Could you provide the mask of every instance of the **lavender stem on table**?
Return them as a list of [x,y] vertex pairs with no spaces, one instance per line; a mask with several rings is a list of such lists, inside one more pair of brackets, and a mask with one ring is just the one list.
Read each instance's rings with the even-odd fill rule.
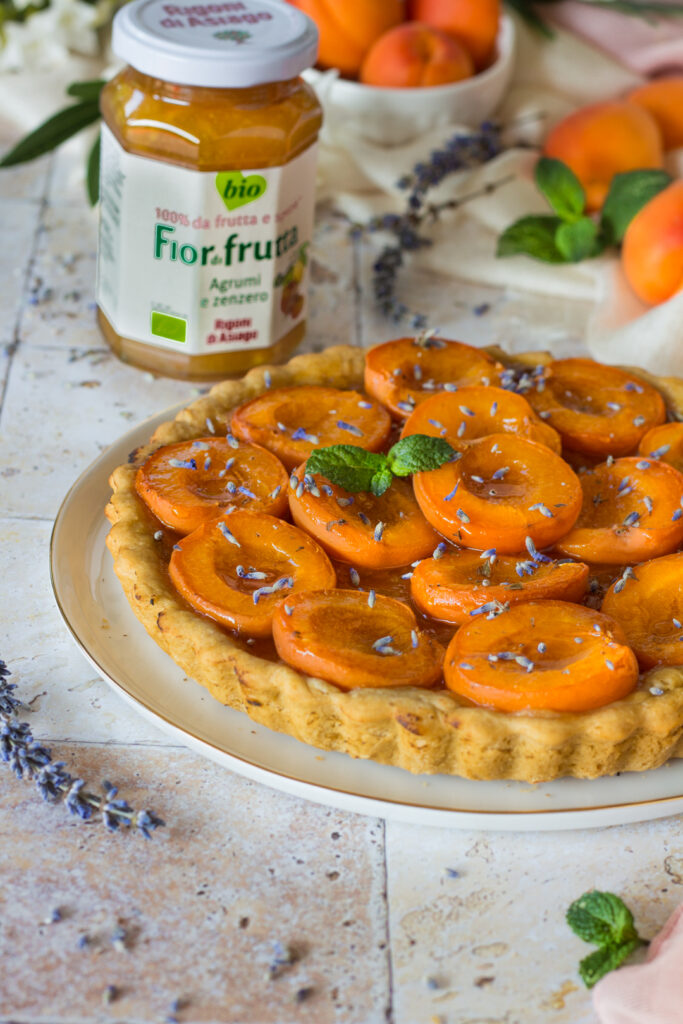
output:
[[103,794],[99,795],[85,789],[85,780],[73,777],[66,769],[64,762],[55,762],[49,749],[39,744],[34,738],[29,724],[18,719],[15,714],[26,707],[14,694],[17,685],[8,682],[10,671],[4,661],[0,659],[0,760],[8,764],[18,778],[33,780],[44,800],[50,803],[64,802],[68,811],[82,820],[89,820],[97,813],[110,831],[117,831],[120,827],[137,829],[146,839],[151,838],[151,832],[165,824],[158,816],[147,810],[134,811],[125,800],[117,799],[117,788],[107,781],[102,782]]

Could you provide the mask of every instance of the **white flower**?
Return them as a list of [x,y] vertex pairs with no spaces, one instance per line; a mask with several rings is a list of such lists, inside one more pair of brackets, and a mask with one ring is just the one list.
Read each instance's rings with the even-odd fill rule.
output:
[[53,0],[48,7],[31,15],[22,24],[10,20],[4,24],[5,42],[0,52],[0,71],[37,70],[46,70],[63,64],[72,52],[91,57],[98,53],[99,45],[96,29],[100,23],[100,17],[97,7],[79,0]]

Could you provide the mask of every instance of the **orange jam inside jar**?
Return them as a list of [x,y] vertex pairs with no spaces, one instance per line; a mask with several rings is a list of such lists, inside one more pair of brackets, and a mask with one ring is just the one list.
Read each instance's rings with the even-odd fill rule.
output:
[[207,380],[241,374],[254,365],[285,359],[300,343],[306,330],[308,257],[313,228],[316,144],[323,114],[314,92],[298,75],[317,58],[317,31],[312,21],[283,0],[245,0],[204,4],[133,0],[120,9],[114,20],[113,49],[128,64],[102,90],[102,134],[97,302],[99,322],[107,342],[119,358],[145,370],[188,380]]

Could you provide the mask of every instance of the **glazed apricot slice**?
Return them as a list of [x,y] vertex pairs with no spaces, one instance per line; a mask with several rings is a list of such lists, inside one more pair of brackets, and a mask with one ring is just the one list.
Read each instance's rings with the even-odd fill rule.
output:
[[376,452],[386,444],[391,428],[391,418],[382,406],[358,392],[318,386],[299,386],[268,391],[239,407],[232,415],[231,428],[234,435],[242,440],[261,445],[275,454],[290,470],[301,464],[316,447],[343,444],[352,445]]
[[538,710],[561,712],[585,712],[622,699],[635,688],[638,677],[638,665],[634,654],[626,644],[622,627],[608,616],[579,605],[558,601],[542,601],[515,605],[493,618],[480,615],[457,632],[448,647],[444,667],[446,685],[453,692],[473,702],[505,712],[518,712]]
[[427,520],[447,538],[464,547],[479,549],[495,548],[499,554],[517,554],[525,551],[529,537],[537,549],[552,545],[571,529],[581,510],[581,487],[575,474],[563,460],[543,445],[508,434],[494,434],[473,442],[464,449],[459,460],[450,462],[433,471],[416,474],[413,479],[416,499]]
[[301,466],[290,478],[289,501],[292,518],[295,523],[314,537],[327,552],[337,559],[368,568],[386,569],[404,566],[417,559],[425,557],[435,549],[440,540],[426,520],[416,502],[410,482],[405,479],[394,479],[390,487],[380,496],[365,492],[351,493],[318,475],[308,475]]
[[664,421],[666,413],[664,400],[657,390],[642,380],[616,367],[601,364],[589,359],[571,358],[550,362],[546,378],[526,396],[536,412],[560,433],[565,446],[570,449],[599,457],[628,455],[636,451],[640,440],[649,429]]
[[602,603],[602,611],[619,622],[643,670],[659,665],[683,665],[683,552],[647,561],[620,577],[608,590]]
[[417,434],[442,437],[455,447],[467,441],[480,438],[494,433],[510,433],[544,444],[557,454],[561,454],[561,442],[558,432],[537,417],[534,411],[523,396],[500,388],[473,385],[460,388],[455,393],[439,392],[431,396],[421,403],[409,417],[402,429],[401,437]]
[[438,642],[419,629],[415,615],[407,605],[388,597],[369,595],[353,590],[323,590],[301,593],[280,604],[273,617],[273,637],[278,654],[285,662],[306,674],[326,680],[345,690],[361,687],[430,687],[441,678],[444,650]]
[[396,419],[404,419],[412,413],[413,409],[436,391],[453,391],[465,384],[489,384],[498,382],[502,366],[484,351],[460,342],[434,337],[406,337],[373,347],[367,352],[365,362],[365,387],[367,392],[389,409]]
[[270,452],[260,446],[239,444],[235,439],[211,437],[164,446],[154,452],[137,471],[134,485],[137,493],[160,521],[178,533],[188,534],[204,522],[221,514],[229,507],[242,507],[280,517],[286,513],[288,475],[282,463]]
[[336,575],[329,558],[314,540],[293,525],[266,514],[238,510],[206,523],[179,541],[172,553],[169,568],[171,579],[177,590],[193,608],[229,628],[254,637],[269,636],[274,612],[279,602],[302,590],[335,587]]
[[505,605],[544,599],[553,599],[579,603],[588,587],[589,566],[578,562],[536,561],[527,554],[526,558],[499,556],[493,551],[482,554],[468,550],[461,550],[423,560],[415,567],[410,582],[412,599],[419,610],[435,619],[461,624],[468,623],[473,615],[494,613]]
[[683,474],[665,463],[646,457],[630,457],[603,463],[579,475],[583,496],[581,511],[573,529],[557,543],[560,553],[591,563],[610,565],[628,565],[672,552],[683,542],[683,510],[680,505],[683,494]]
[[639,445],[639,453],[664,462],[683,472],[683,422],[669,422],[653,428],[642,439]]

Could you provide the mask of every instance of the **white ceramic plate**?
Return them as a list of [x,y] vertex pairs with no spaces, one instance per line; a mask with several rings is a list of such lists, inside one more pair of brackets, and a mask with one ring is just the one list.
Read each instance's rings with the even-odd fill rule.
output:
[[187,746],[240,774],[289,793],[346,810],[415,823],[461,828],[525,830],[583,828],[654,819],[683,811],[683,760],[676,760],[658,770],[590,781],[568,779],[541,786],[510,782],[475,782],[448,776],[416,776],[402,770],[315,749],[256,724],[244,714],[218,705],[202,687],[190,680],[152,640],[132,612],[114,574],[105,539],[109,526],[102,513],[109,496],[108,475],[135,447],[147,441],[155,426],[173,417],[179,406],[139,425],[101,455],[69,490],[56,519],[51,542],[51,575],[56,600],[67,627],[95,670],[141,713]]

